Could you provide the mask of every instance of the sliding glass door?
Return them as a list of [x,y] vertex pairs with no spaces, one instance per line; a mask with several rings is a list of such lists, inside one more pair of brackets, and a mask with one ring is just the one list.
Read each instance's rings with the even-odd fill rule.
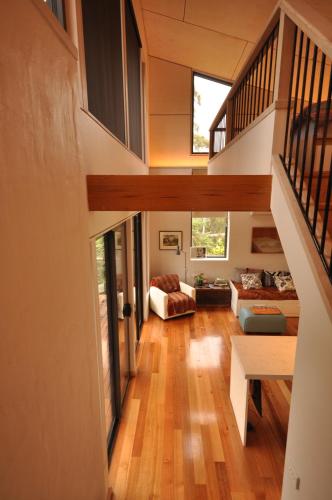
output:
[[124,224],[102,236],[96,240],[96,262],[97,272],[99,316],[102,351],[103,385],[107,445],[109,456],[113,445],[115,433],[121,414],[121,409],[126,391],[129,378],[129,351],[128,322],[126,305],[127,301],[126,245],[125,234],[125,226]]
[[127,276],[127,270],[126,261],[127,261],[126,246],[125,223],[113,230],[115,245],[115,265],[114,269],[116,286],[117,330],[119,349],[119,359],[120,385],[121,401],[123,401],[129,378],[129,348],[128,327],[128,323],[124,306],[128,303]]
[[111,445],[113,435],[115,431],[117,416],[116,373],[114,341],[111,336],[111,332],[110,323],[112,315],[109,297],[110,279],[110,275],[108,267],[108,260],[106,259],[107,249],[107,238],[103,236],[96,240],[96,258],[98,291],[99,315],[102,352],[103,382],[103,387],[107,443],[108,449]]
[[142,258],[142,223],[141,212],[134,217],[133,233],[134,251],[134,287],[135,309],[136,337],[137,341],[139,341],[143,324],[143,281]]

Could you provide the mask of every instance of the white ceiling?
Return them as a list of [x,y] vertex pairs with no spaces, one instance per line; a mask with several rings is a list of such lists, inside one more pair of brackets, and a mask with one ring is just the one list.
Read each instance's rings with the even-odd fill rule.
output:
[[187,66],[199,71],[231,80],[235,78],[246,59],[263,30],[276,4],[277,0],[178,0],[141,0],[149,55]]

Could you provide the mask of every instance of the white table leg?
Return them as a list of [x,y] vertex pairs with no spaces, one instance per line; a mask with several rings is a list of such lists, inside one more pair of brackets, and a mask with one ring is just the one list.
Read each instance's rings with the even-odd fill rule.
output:
[[231,364],[230,393],[230,397],[241,439],[244,446],[246,445],[247,426],[248,406],[248,402],[249,380],[245,379],[245,376],[242,367],[235,349],[232,349]]

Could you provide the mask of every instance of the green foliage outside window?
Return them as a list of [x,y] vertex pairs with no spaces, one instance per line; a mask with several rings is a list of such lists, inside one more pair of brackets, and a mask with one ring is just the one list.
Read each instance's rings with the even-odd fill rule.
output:
[[207,248],[207,257],[221,257],[225,259],[227,248],[228,215],[226,212],[224,215],[216,217],[192,217],[192,246],[201,246]]

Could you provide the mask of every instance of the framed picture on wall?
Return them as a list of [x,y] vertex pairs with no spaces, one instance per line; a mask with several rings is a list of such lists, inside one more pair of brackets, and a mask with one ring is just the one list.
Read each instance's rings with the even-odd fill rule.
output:
[[269,254],[276,254],[283,253],[283,250],[276,227],[253,227],[252,230],[252,242],[251,251],[252,253]]
[[159,231],[159,249],[162,250],[176,250],[178,246],[181,250],[182,248],[182,231]]

